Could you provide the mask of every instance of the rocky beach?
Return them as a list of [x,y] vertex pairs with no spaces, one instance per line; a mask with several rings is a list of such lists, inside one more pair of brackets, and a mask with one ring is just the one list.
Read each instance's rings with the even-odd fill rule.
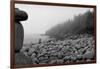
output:
[[85,35],[80,34],[82,35],[76,35],[68,37],[70,38],[66,38],[63,40],[51,40],[44,42],[39,43],[31,44],[28,46],[23,46],[21,50],[21,53],[22,51],[25,55],[26,56],[31,57],[33,65],[34,64],[60,64],[64,63],[77,62],[82,62],[86,61],[86,62],[94,60],[94,57],[95,53],[94,55],[95,50],[94,52],[95,46],[94,47],[95,42],[94,44],[94,39],[92,35],[84,34]]

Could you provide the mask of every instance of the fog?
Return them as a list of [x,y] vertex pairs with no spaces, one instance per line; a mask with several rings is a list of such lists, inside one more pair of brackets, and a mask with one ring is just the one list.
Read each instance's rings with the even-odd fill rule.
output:
[[24,33],[25,35],[36,34],[45,34],[46,31],[56,25],[62,23],[67,20],[70,19],[74,19],[72,18],[76,15],[83,14],[88,11],[90,10],[91,11],[94,9],[90,8],[83,8],[79,7],[81,8],[77,7],[65,7],[51,6],[37,5],[20,4],[15,4],[15,7],[20,9],[21,10],[25,11],[26,13],[27,11],[28,16],[28,20],[24,21],[21,22],[24,28]]

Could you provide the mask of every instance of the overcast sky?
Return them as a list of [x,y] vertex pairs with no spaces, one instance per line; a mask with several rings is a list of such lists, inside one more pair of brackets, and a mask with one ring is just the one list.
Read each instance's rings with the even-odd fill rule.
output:
[[70,19],[71,19],[76,15],[82,14],[88,11],[89,10],[94,10],[91,8],[86,8],[72,7],[65,7],[51,6],[38,5],[34,5],[20,4],[15,4],[15,7],[20,9],[21,10],[25,11],[26,13],[27,11],[28,16],[28,20],[24,21],[21,22],[24,28],[24,34],[43,34],[49,29],[57,24],[62,23],[67,20]]

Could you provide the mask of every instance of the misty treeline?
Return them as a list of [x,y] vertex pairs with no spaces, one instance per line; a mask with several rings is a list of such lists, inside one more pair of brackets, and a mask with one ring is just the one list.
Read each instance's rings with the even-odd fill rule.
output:
[[93,24],[94,22],[94,18],[93,20],[94,16],[93,15],[94,11],[90,11],[90,10],[86,12],[87,13],[77,15],[76,17],[75,15],[73,19],[66,20],[65,22],[58,24],[50,29],[46,31],[46,35],[50,35],[48,36],[58,39],[63,39],[67,36],[65,35],[70,35],[83,34],[87,33],[88,34],[93,34],[94,28]]

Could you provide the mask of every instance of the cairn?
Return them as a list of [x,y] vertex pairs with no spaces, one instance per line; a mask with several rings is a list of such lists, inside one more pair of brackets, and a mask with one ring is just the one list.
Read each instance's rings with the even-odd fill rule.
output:
[[28,18],[28,16],[26,12],[22,11],[17,8],[15,8],[15,64],[18,65],[31,64],[32,62],[32,60],[30,59],[31,58],[26,56],[21,52],[20,51],[23,45],[24,33],[24,29],[21,23],[19,22],[22,21],[29,19]]

